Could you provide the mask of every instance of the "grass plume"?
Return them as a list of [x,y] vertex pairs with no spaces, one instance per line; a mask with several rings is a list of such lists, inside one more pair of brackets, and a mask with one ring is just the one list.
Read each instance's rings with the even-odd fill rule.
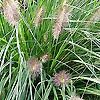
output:
[[19,18],[18,8],[16,2],[13,0],[4,0],[3,4],[4,14],[6,18],[9,23],[9,24],[14,26],[14,25],[18,24]]
[[41,64],[38,60],[37,58],[33,57],[31,57],[27,62],[27,64],[29,68],[29,70],[33,75],[35,77],[39,75],[41,70]]
[[54,39],[58,39],[60,34],[61,34],[61,32],[64,27],[66,22],[68,22],[68,6],[65,5],[61,6],[61,7],[58,11],[55,22],[53,28],[52,32],[53,34]]
[[40,7],[36,12],[35,18],[34,19],[34,23],[35,27],[38,27],[42,20],[42,18],[45,12],[45,10],[44,6]]

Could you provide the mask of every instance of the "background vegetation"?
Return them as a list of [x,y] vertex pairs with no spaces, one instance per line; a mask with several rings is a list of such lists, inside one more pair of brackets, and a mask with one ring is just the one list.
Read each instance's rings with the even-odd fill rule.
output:
[[[65,27],[63,27],[63,33],[59,36],[58,40],[54,40],[52,31],[55,20],[56,13],[58,9],[62,4],[63,0],[39,0],[35,1],[33,0],[29,0],[24,2],[20,1],[18,3],[20,10],[20,14],[19,18],[20,20],[18,26],[18,41],[16,35],[16,27],[10,25],[5,18],[1,9],[0,18],[0,65],[1,63],[0,70],[0,100],[57,100],[69,100],[71,96],[77,95],[87,100],[100,100],[100,78],[99,80],[100,74],[100,19],[100,12],[96,14],[97,9],[100,9],[100,2],[96,0],[71,0],[66,4],[69,5],[69,21]],[[39,76],[35,78],[29,73],[27,65],[27,61],[30,57],[35,56],[41,63],[41,56],[47,54],[48,54],[49,58],[46,63],[42,63],[42,69]],[[71,78],[69,84],[65,88],[65,96],[62,92],[62,87],[55,85],[52,81],[55,74],[62,70],[66,71],[70,74]],[[35,27],[34,23],[34,19],[36,14],[38,10],[43,5],[45,9],[45,13],[41,22],[39,26]],[[2,7],[2,1],[0,1]],[[67,99],[63,99],[63,95],[65,98]],[[17,44],[19,40],[19,45]]]

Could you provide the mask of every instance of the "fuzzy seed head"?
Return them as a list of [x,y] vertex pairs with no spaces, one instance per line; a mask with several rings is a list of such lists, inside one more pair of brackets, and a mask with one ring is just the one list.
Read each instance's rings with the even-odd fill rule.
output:
[[53,82],[56,84],[54,85],[61,86],[65,85],[69,83],[70,75],[67,73],[66,72],[64,69],[63,71],[61,71],[58,73],[53,77]]
[[38,76],[40,74],[41,64],[38,60],[37,58],[33,57],[31,57],[28,61],[27,63],[31,73],[32,73],[34,77]]
[[59,35],[60,35],[62,30],[65,25],[66,22],[68,22],[68,15],[67,11],[68,9],[66,5],[63,5],[58,11],[58,13],[54,24],[52,32],[53,32],[54,39],[58,39]]
[[14,26],[14,25],[18,24],[19,19],[18,8],[16,2],[13,0],[4,0],[3,5],[4,14],[6,18],[9,23],[10,24]]
[[34,23],[35,27],[39,26],[40,22],[41,23],[43,15],[44,15],[45,11],[44,7],[42,6],[36,13],[34,20]]
[[85,100],[80,98],[81,97],[75,96],[73,97],[72,97],[68,100]]
[[46,54],[42,56],[41,59],[43,63],[47,62],[49,58],[49,56],[50,55]]

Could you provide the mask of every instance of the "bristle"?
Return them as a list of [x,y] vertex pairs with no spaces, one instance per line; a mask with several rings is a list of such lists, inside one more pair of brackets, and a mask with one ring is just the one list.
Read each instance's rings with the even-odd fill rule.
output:
[[40,22],[41,23],[43,15],[44,15],[45,11],[44,7],[42,6],[36,13],[34,20],[34,23],[35,27],[39,26]]
[[63,5],[58,11],[58,12],[54,25],[52,32],[53,32],[54,39],[58,39],[59,35],[60,35],[63,28],[66,22],[68,22],[68,12],[67,14],[68,7],[65,5]]
[[13,0],[4,0],[3,4],[4,14],[6,18],[9,23],[9,24],[13,25],[13,26],[17,24],[19,20],[19,16],[18,9],[16,2]]

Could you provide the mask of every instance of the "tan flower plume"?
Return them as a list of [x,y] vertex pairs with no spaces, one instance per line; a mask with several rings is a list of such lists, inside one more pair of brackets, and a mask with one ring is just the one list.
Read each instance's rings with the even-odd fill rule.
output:
[[3,5],[4,14],[6,18],[9,23],[9,24],[13,25],[13,26],[17,24],[19,20],[19,16],[17,4],[14,0],[4,0]]
[[56,84],[54,85],[61,86],[68,84],[70,81],[70,76],[68,72],[67,74],[65,70],[63,70],[61,71],[60,72],[55,74],[53,78],[53,82]]
[[53,32],[54,39],[58,39],[59,35],[60,35],[62,30],[65,25],[66,22],[68,22],[68,12],[67,14],[68,7],[65,5],[63,5],[58,11],[58,13],[54,24],[52,32]]
[[43,6],[38,10],[37,11],[34,19],[34,23],[35,27],[39,26],[39,25],[42,20],[42,18],[45,12],[45,8]]

